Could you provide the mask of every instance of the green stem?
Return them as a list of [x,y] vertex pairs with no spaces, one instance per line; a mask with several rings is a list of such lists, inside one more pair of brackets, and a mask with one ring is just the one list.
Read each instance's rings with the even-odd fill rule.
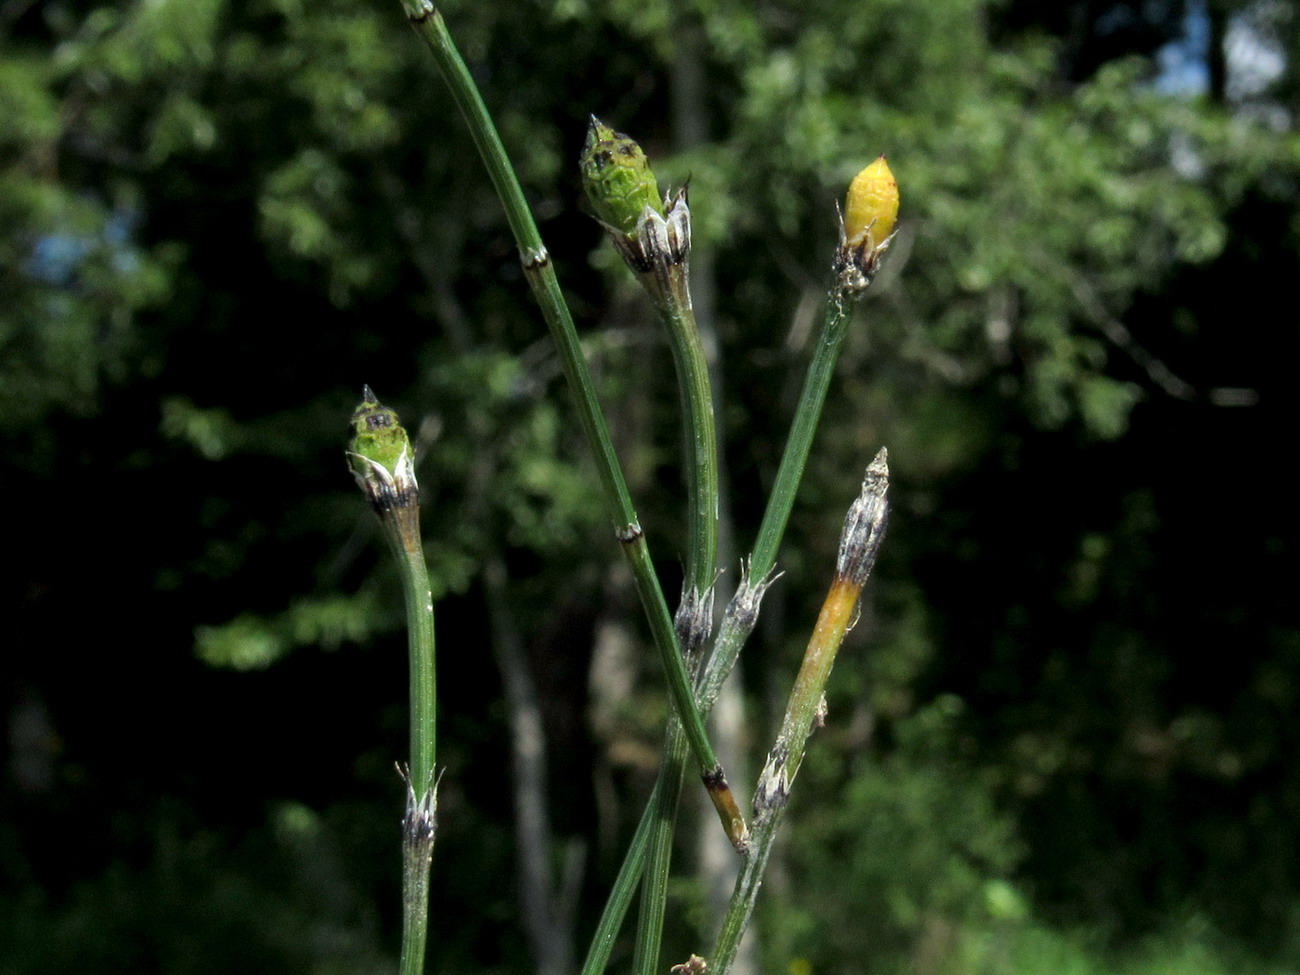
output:
[[743,580],[732,603],[724,619],[700,683],[700,694],[696,697],[706,714],[715,701],[722,685],[733,669],[738,655],[756,620],[757,606],[776,562],[776,557],[806,465],[855,301],[836,286],[829,293],[821,332],[811,359],[779,467]]
[[403,933],[400,966],[401,975],[416,975],[423,970],[427,939],[429,877],[436,830],[436,790],[434,780],[436,757],[436,706],[434,610],[420,533],[418,488],[409,438],[394,411],[380,404],[368,385],[352,418],[352,433],[347,454],[355,479],[378,516],[381,530],[397,562],[406,610],[409,652],[409,715],[410,759],[404,773],[407,789],[403,834]]
[[649,559],[641,529],[582,353],[578,337],[546,250],[492,119],[439,13],[430,0],[402,0],[414,30],[424,39],[469,129],[504,208],[530,284],[558,348],[571,392],[577,401],[579,416],[596,461],[605,499],[634,576],[669,683],[675,707],[683,718],[689,743],[702,770],[712,772],[718,764],[693,697],[667,605]]
[[684,453],[687,465],[689,541],[686,563],[686,585],[702,595],[711,589],[716,577],[719,491],[716,427],[708,365],[688,292],[686,264],[670,269],[671,286],[665,300],[656,301],[657,309],[668,330],[682,404],[684,435]]
[[666,730],[664,760],[654,794],[643,819],[649,826],[637,932],[634,950],[633,971],[638,975],[654,975],[658,972],[666,907],[666,898],[677,813],[683,786],[687,747],[680,722],[672,717]]
[[424,969],[428,929],[428,901],[431,861],[435,830],[436,704],[435,643],[434,612],[427,570],[416,518],[381,516],[381,524],[397,559],[402,580],[408,629],[410,703],[409,714],[410,762],[407,774],[408,795],[403,835],[403,927],[399,975],[420,975]]
[[661,772],[646,807],[646,813],[641,820],[614,883],[591,943],[580,975],[603,975],[624,918],[640,882],[654,820],[650,813],[655,807],[658,795],[664,786],[664,778]]
[[[689,295],[687,263],[661,264],[646,276],[646,286],[668,331],[682,407],[683,440],[688,500],[689,539],[682,599],[677,615],[677,632],[692,676],[697,669],[700,653],[712,627],[712,589],[716,577],[719,491],[716,428],[708,366]],[[634,971],[639,975],[656,975],[659,963],[675,829],[688,754],[681,721],[676,714],[670,714],[666,731],[661,781],[664,787],[656,790],[634,953]],[[747,829],[729,788],[724,796],[716,784],[708,788],[730,840],[740,849],[746,841]],[[720,783],[716,776],[705,783]]]
[[[771,851],[773,838],[780,821],[780,814],[775,814],[770,821],[755,819],[753,851],[744,861],[733,892],[733,897],[713,951],[709,958],[709,973],[728,971],[738,951],[741,939],[750,919]],[[740,904],[741,910],[734,910]]]
[[[720,626],[715,644],[694,697],[701,714],[707,717],[716,701],[721,687],[733,669],[739,653],[756,624],[761,599],[766,590],[817,427],[852,310],[853,296],[845,296],[838,287],[831,289],[823,324],[807,374],[777,475],[748,566]],[[615,934],[621,926],[631,895],[617,884],[607,903],[598,928],[602,936],[593,942],[581,975],[601,975],[607,966]],[[630,888],[635,886],[637,874],[645,864],[653,823],[659,812],[656,798],[651,798],[629,847],[618,878]],[[758,878],[767,858],[758,864],[753,854],[746,857],[744,871],[758,870]],[[655,797],[659,796],[669,772],[665,764],[656,783]]]
[[432,836],[426,842],[420,837],[408,834],[404,845],[403,862],[403,931],[399,970],[400,975],[420,975],[424,972],[428,930],[428,905]]
[[777,553],[807,461],[855,302],[833,287],[828,297],[822,328],[808,370],[779,468],[751,556],[749,570],[752,577],[763,578],[774,567]]
[[436,687],[434,613],[427,568],[418,536],[412,547],[402,545],[400,551],[407,622],[410,675],[410,780],[418,795],[432,787],[436,758]]

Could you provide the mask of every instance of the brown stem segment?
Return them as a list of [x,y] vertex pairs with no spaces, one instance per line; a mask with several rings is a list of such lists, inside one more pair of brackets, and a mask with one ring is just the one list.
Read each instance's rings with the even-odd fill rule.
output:
[[702,780],[721,821],[728,838],[737,852],[743,855],[747,852],[749,844],[749,830],[732,792],[726,780],[722,766],[718,765],[710,772],[703,774]]

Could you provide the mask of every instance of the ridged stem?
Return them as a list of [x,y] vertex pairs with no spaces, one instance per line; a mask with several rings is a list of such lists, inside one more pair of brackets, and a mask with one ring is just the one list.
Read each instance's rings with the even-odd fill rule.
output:
[[667,329],[675,367],[683,414],[689,530],[686,563],[686,584],[702,596],[713,587],[717,569],[717,543],[719,492],[716,426],[708,365],[688,291],[686,264],[670,269],[670,290],[655,306]]
[[410,758],[407,805],[403,842],[403,930],[399,972],[403,975],[420,975],[424,970],[428,925],[428,894],[435,827],[436,693],[434,614],[427,568],[417,529],[414,536],[389,530],[388,518],[384,526],[400,563],[407,619],[410,676]]
[[666,911],[666,898],[677,812],[682,790],[687,749],[680,722],[673,717],[666,732],[664,758],[656,788],[643,819],[649,826],[633,962],[633,971],[638,975],[657,975],[662,944],[662,935]]
[[[822,327],[816,343],[774,483],[746,570],[746,576],[732,601],[754,599],[753,616],[757,614],[757,602],[776,563],[776,558],[807,463],[855,301],[855,296],[845,295],[839,287],[833,287],[828,295]],[[722,685],[733,669],[738,655],[754,625],[750,612],[728,612],[724,618],[702,676],[697,700],[707,713],[715,701]]]
[[791,787],[804,756],[807,740],[823,715],[823,695],[836,655],[853,620],[861,592],[874,564],[885,533],[888,508],[886,498],[888,482],[887,454],[883,448],[867,469],[860,494],[849,510],[841,536],[835,578],[826,596],[789,697],[782,727],[762,772],[755,793],[751,843],[708,964],[710,975],[728,975],[754,907],[766,865],[788,802]]
[[401,975],[418,975],[423,969],[427,939],[429,877],[436,830],[436,789],[434,779],[436,756],[436,692],[434,610],[421,539],[418,490],[410,441],[395,412],[379,403],[368,385],[352,418],[352,435],[347,454],[355,479],[377,515],[383,535],[397,562],[406,612],[409,655],[409,763],[402,771],[407,790],[403,832],[403,930],[400,969]]
[[436,759],[436,686],[434,612],[427,567],[418,535],[413,541],[393,539],[393,546],[399,555],[407,621],[410,676],[410,704],[409,729],[411,754],[409,776],[418,793],[432,786]]
[[[656,308],[666,328],[673,357],[682,410],[683,449],[688,499],[688,543],[682,601],[677,614],[677,630],[689,670],[694,677],[702,648],[712,627],[712,589],[716,577],[719,491],[716,427],[708,365],[692,307],[688,283],[688,263],[664,263],[645,275],[647,289],[655,298]],[[658,971],[674,837],[688,752],[679,716],[671,713],[666,730],[660,788],[655,793],[634,954],[634,972],[638,975],[654,975]],[[706,778],[706,787],[732,844],[743,850],[748,827],[721,772]]]
[[[710,975],[726,975],[738,951],[741,939],[751,917],[773,843],[783,817],[786,804],[784,794],[779,802],[755,812],[752,825],[751,851],[745,859],[714,948],[708,958]],[[861,588],[842,585],[837,580],[826,597],[806,652],[805,663],[788,706],[786,722],[790,721],[791,708],[807,711],[807,689],[815,684],[818,678],[811,673],[805,678],[810,661],[816,661],[815,669],[822,672],[816,694],[809,705],[815,712],[830,666],[848,628]],[[796,769],[811,725],[811,717],[801,737],[793,742]],[[800,695],[800,703],[796,706],[795,697]]]
[[579,340],[546,250],[497,130],[437,8],[428,0],[402,0],[412,26],[427,45],[466,123],[499,197],[519,249],[525,273],[559,351],[568,384],[576,402],[581,423],[595,457],[603,495],[633,573],[678,713],[682,715],[687,737],[702,771],[711,772],[718,764],[694,700],[666,600],[655,576],[646,545],[580,346]]
[[[696,705],[705,717],[710,713],[723,683],[732,671],[740,650],[755,626],[762,597],[771,581],[770,577],[799,484],[801,480],[851,314],[855,296],[845,296],[838,287],[831,290],[822,327],[809,367],[775,482],[753,550],[740,584],[724,615],[713,649],[696,691]],[[597,929],[602,936],[594,939],[580,975],[600,975],[606,970],[614,939],[630,902],[630,892],[621,885],[633,886],[646,861],[653,823],[658,813],[657,799],[651,799],[634,835]],[[670,770],[665,764],[656,783],[655,797],[661,793]],[[745,860],[745,869],[760,869],[752,854]]]

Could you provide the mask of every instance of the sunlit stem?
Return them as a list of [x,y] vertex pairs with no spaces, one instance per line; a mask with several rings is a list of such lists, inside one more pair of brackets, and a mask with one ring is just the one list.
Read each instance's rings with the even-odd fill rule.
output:
[[697,709],[667,603],[655,575],[644,538],[580,346],[579,340],[546,250],[497,130],[437,8],[428,0],[402,0],[413,28],[428,46],[448,88],[462,114],[504,208],[532,291],[537,299],[557,347],[578,414],[594,456],[606,504],[630,566],[668,681],[674,704],[683,721],[688,741],[703,774],[716,769],[718,764]]
[[436,757],[436,704],[434,612],[427,567],[421,541],[418,486],[410,440],[395,411],[382,405],[368,386],[351,419],[352,434],[347,455],[355,479],[377,515],[383,535],[395,557],[402,582],[409,646],[409,765],[402,772],[407,788],[403,833],[403,933],[400,966],[401,975],[415,975],[422,971],[427,940],[429,875],[436,832],[436,795],[434,772]]
[[835,577],[822,606],[799,671],[791,691],[781,729],[755,789],[751,843],[713,951],[708,960],[711,975],[728,975],[753,910],[766,865],[789,799],[790,790],[801,763],[809,736],[824,714],[824,691],[838,651],[853,620],[861,592],[874,565],[884,535],[887,519],[888,457],[883,448],[867,469],[860,494],[849,510],[841,537]]
[[[829,293],[824,321],[812,357],[775,482],[747,568],[725,614],[697,689],[696,704],[705,717],[715,704],[723,683],[733,670],[740,651],[757,622],[761,600],[770,583],[776,557],[806,464],[857,295],[846,295],[836,286]],[[603,935],[593,941],[581,975],[600,975],[606,970],[617,930],[621,925],[645,859],[658,807],[654,799],[645,810],[627,852],[617,882],[604,909],[597,931]],[[656,796],[663,790],[668,768],[663,768],[656,784]],[[752,854],[746,860],[747,867],[753,860]]]

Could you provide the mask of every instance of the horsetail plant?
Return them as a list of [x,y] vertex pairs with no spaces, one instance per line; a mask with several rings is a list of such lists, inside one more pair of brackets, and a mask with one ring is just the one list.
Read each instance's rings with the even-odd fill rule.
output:
[[754,797],[753,837],[709,963],[712,975],[727,975],[753,910],[767,861],[789,798],[790,789],[803,758],[806,743],[815,725],[820,726],[825,718],[824,691],[835,657],[853,620],[864,585],[874,565],[887,525],[888,454],[883,447],[866,470],[860,493],[849,509],[842,531],[834,580],[825,598],[788,701],[782,727],[759,778]]
[[[675,619],[670,615],[558,281],[497,131],[433,0],[402,0],[409,21],[430,49],[479,150],[507,215],[525,273],[557,346],[598,469],[606,505],[633,576],[667,677],[672,702],[661,772],[609,897],[581,973],[595,975],[605,971],[615,939],[637,887],[643,896],[634,957],[636,975],[658,972],[672,835],[686,764],[692,754],[728,836],[742,857],[741,873],[711,958],[694,955],[674,973],[727,973],[746,927],[805,743],[820,714],[822,690],[883,536],[887,474],[883,448],[867,470],[863,488],[845,523],[837,572],[792,692],[785,722],[756,789],[751,835],[704,731],[703,722],[757,620],[762,597],[775,578],[776,557],[815,434],[853,306],[869,287],[890,242],[898,210],[897,185],[883,156],[857,175],[846,198],[825,316],[755,546],[707,654],[713,621],[713,586],[717,574],[718,464],[712,393],[689,292],[690,212],[685,187],[662,197],[645,155],[635,142],[592,117],[580,166],[588,198],[617,250],[645,288],[667,330],[681,395],[689,530],[682,598]],[[410,975],[422,965],[429,860],[433,842],[432,610],[426,580],[407,585],[413,648],[417,626],[428,627],[427,763],[417,757],[415,656],[412,650],[412,766],[408,776],[408,806],[428,808],[418,957],[404,933],[402,973]],[[354,420],[358,444],[366,434],[375,443],[354,448],[353,470],[386,486],[399,480],[391,467],[370,457],[376,447],[394,462],[410,456],[387,433],[397,418],[377,404],[369,390]],[[410,608],[422,585],[427,619],[417,620]],[[407,542],[393,541],[400,556]]]
[[[688,505],[689,540],[682,594],[676,617],[677,633],[691,678],[697,677],[701,651],[712,629],[718,522],[718,464],[715,420],[707,363],[689,294],[690,212],[684,188],[659,200],[657,183],[639,144],[592,117],[580,162],[586,194],[617,250],[648,292],[668,333],[681,399]],[[650,975],[657,970],[676,818],[680,801],[687,751],[681,719],[671,714],[665,734],[664,761],[654,799],[633,966],[638,975]],[[748,844],[748,829],[725,781],[705,768],[703,779],[733,846],[743,855]]]
[[[860,172],[850,186],[839,230],[840,241],[833,262],[825,316],[751,556],[743,564],[740,582],[725,611],[711,653],[698,680],[695,702],[704,716],[710,712],[745,643],[757,623],[762,599],[775,578],[776,557],[806,465],[854,304],[870,286],[893,233],[899,207],[898,185],[883,155]],[[599,975],[606,969],[616,935],[630,902],[631,888],[643,866],[664,780],[663,772],[635,833],[593,939],[581,975]],[[738,950],[743,924],[736,934]],[[752,842],[745,856],[752,858]]]
[[427,938],[429,878],[436,831],[436,688],[434,615],[432,598],[420,534],[418,489],[410,440],[395,411],[381,405],[368,385],[364,387],[362,401],[353,414],[348,460],[355,478],[377,515],[384,536],[396,558],[403,587],[409,646],[409,713],[410,761],[402,772],[407,791],[403,830],[403,936],[399,970],[402,975],[416,975],[423,971]]
[[[824,720],[824,687],[883,540],[887,519],[888,453],[883,447],[866,470],[860,494],[850,509],[842,532],[835,579],[823,604],[788,703],[782,729],[761,774],[754,794],[754,834],[710,960],[713,975],[728,975],[751,915],[771,850],[810,731]],[[856,175],[847,194],[824,323],[749,568],[764,575],[771,569],[812,442],[854,302],[870,287],[893,234],[900,203],[897,182],[883,155]],[[742,620],[729,629],[725,620],[714,661],[718,673],[706,674],[703,702],[708,708],[747,634]]]
[[651,560],[648,545],[638,519],[580,345],[579,339],[546,249],[495,126],[439,12],[430,0],[401,0],[409,22],[428,47],[461,112],[505,210],[531,290],[538,301],[559,352],[566,377],[599,472],[605,501],[614,525],[614,532],[632,572],[668,682],[669,690],[709,794],[729,835],[737,830],[733,816],[740,815],[693,698],[692,683],[670,613]]
[[[658,201],[657,182],[639,145],[592,117],[580,163],[585,191],[620,255],[641,281],[665,325],[681,392],[687,477],[689,539],[683,597],[677,616],[678,636],[689,664],[695,662],[712,628],[711,596],[717,568],[718,476],[716,429],[707,363],[690,299],[688,277],[691,226],[685,188]],[[739,846],[744,837],[731,837]]]

